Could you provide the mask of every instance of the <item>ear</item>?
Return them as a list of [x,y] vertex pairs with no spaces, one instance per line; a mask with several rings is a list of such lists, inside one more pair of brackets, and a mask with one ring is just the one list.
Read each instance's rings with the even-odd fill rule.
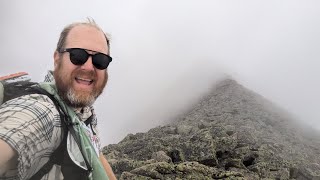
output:
[[54,68],[55,70],[59,62],[60,58],[60,54],[56,51],[54,53]]

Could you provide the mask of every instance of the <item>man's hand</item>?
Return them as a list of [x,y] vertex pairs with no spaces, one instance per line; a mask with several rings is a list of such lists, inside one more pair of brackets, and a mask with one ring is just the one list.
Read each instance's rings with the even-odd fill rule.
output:
[[104,156],[103,153],[100,153],[99,158],[108,176],[110,180],[116,180],[116,176],[114,174],[110,165]]
[[1,176],[1,175],[10,169],[12,169],[16,168],[17,162],[17,154],[15,150],[4,141],[0,139],[0,151],[1,149],[0,158],[0,178]]

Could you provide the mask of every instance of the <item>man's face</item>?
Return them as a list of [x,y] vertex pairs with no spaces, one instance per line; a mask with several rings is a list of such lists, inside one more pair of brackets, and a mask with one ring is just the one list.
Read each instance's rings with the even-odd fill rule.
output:
[[[85,64],[81,65],[74,65],[70,60],[69,52],[59,53],[55,52],[54,58],[55,62],[54,63],[55,65],[54,76],[59,95],[61,96],[68,105],[78,108],[92,105],[95,100],[102,92],[106,84],[108,77],[107,70],[100,70],[94,67],[92,63],[92,57],[90,56]],[[71,29],[69,33],[66,41],[65,48],[80,48],[87,49],[93,51],[86,51],[90,54],[95,54],[95,52],[100,52],[106,54],[110,53],[103,32],[93,27],[85,25],[80,25]]]

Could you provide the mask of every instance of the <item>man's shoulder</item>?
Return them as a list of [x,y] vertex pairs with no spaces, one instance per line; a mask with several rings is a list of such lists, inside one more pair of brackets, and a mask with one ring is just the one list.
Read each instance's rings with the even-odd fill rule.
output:
[[28,104],[35,104],[33,105],[41,104],[46,105],[50,104],[54,104],[51,98],[44,94],[34,93],[29,93],[31,94],[22,95],[18,97],[11,99],[3,103],[1,106],[3,105],[10,104],[15,104],[19,103]]
[[46,95],[34,93],[35,94],[31,94],[23,95],[7,101],[0,106],[0,114],[5,115],[3,114],[12,113],[16,113],[20,114],[29,115],[28,114],[33,117],[37,117],[41,116],[45,114],[50,117],[54,118],[54,117],[59,115],[57,108],[51,99]]

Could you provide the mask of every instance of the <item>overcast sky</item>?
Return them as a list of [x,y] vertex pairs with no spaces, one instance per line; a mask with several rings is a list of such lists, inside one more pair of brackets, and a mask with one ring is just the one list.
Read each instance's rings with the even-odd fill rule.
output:
[[109,67],[109,80],[106,90],[96,104],[100,131],[103,145],[119,142],[128,133],[144,132],[183,112],[186,108],[209,90],[215,82],[227,73],[240,83],[275,102],[295,115],[306,123],[320,130],[320,70],[320,1],[302,0],[269,0],[265,1],[247,0],[240,1],[188,0],[110,0],[92,1],[78,0],[66,1],[58,0],[54,1],[34,0],[23,1],[11,0],[0,2],[0,17],[1,23],[0,34],[1,46],[0,75],[21,71],[29,72],[34,81],[42,81],[45,74],[53,65],[53,54],[60,32],[65,25],[91,17],[111,36],[111,54],[114,60]]

